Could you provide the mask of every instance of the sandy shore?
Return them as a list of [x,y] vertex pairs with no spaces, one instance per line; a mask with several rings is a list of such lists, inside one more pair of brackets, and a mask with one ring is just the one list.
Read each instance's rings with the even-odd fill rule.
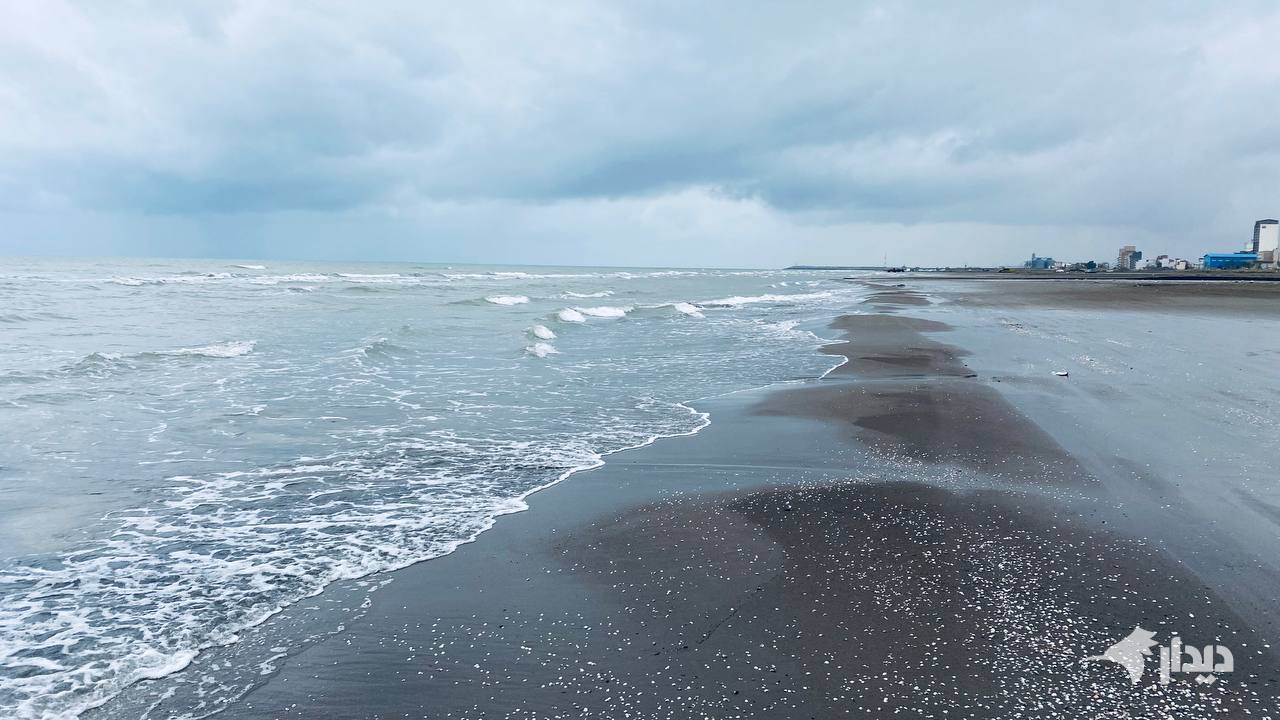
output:
[[[340,633],[293,651],[225,716],[239,718],[688,718],[910,718],[1280,717],[1280,667],[1272,609],[1280,588],[1265,559],[1276,550],[1279,515],[1271,517],[1272,544],[1242,549],[1245,538],[1267,537],[1266,503],[1251,494],[1242,501],[1263,508],[1233,527],[1187,528],[1245,489],[1182,493],[1150,467],[1144,475],[1098,448],[1091,432],[1054,401],[1070,386],[1080,404],[1100,393],[1082,380],[1072,387],[1021,358],[996,367],[1030,341],[998,313],[1009,308],[1074,307],[1094,302],[1094,290],[944,290],[886,285],[866,306],[832,324],[846,340],[826,348],[848,362],[822,380],[707,402],[714,423],[702,433],[614,456],[605,467],[535,495],[531,511],[510,517],[455,554],[400,571]],[[1083,661],[1126,636],[1139,625],[1165,643],[1177,632],[1189,645],[1225,644],[1234,654],[1234,669],[1209,686],[1182,674],[1169,686],[1158,685],[1154,656],[1136,686],[1117,663]],[[997,309],[996,322],[967,327],[915,316],[942,297],[957,307]],[[1090,405],[1101,429],[1156,420],[1142,405]],[[1242,305],[1213,294],[1182,296],[1183,312],[1204,313]],[[1146,312],[1146,288],[1111,297]],[[1261,313],[1248,295],[1244,312]]]
[[[1135,278],[1076,279],[1070,276],[990,278],[981,280],[950,276],[931,278],[914,277],[910,281],[914,287],[926,290],[932,295],[946,298],[961,305],[976,307],[1014,307],[1021,306],[1143,310],[1161,312],[1208,312],[1274,316],[1280,299],[1280,272],[1262,279],[1194,280],[1177,281]],[[882,283],[882,291],[888,297],[897,290],[894,283]]]

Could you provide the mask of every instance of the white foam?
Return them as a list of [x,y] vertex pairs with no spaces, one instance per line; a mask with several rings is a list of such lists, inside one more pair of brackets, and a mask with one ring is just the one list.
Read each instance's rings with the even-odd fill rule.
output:
[[152,651],[143,653],[136,675],[140,679],[157,679],[179,671],[186,668],[198,654],[197,650],[188,649],[169,654]]
[[477,273],[441,273],[441,276],[449,280],[524,280],[547,279],[608,279],[612,278],[630,280],[683,276],[696,276],[704,274],[696,271],[671,271],[638,272],[622,271],[574,273],[531,273],[519,271],[500,271]]
[[700,306],[721,307],[735,307],[746,305],[764,303],[792,303],[833,298],[838,294],[834,291],[822,291],[822,292],[787,294],[765,294],[753,296],[736,296],[699,302]]
[[251,270],[263,270],[267,269],[267,266],[258,264],[234,264],[233,267]]
[[621,318],[631,311],[631,307],[600,306],[596,307],[578,307],[573,309],[582,315],[601,318]]
[[251,353],[256,345],[256,340],[243,340],[241,341],[232,341],[191,348],[183,348],[178,350],[158,353],[157,354],[180,356],[199,356],[215,358],[229,358],[243,356]]
[[255,284],[266,284],[273,285],[283,283],[313,283],[330,281],[332,278],[326,275],[313,273],[299,273],[295,274],[290,274],[274,276],[256,277],[248,282]]
[[113,278],[107,281],[114,284],[126,286],[141,286],[148,283],[142,280],[134,278]]
[[490,296],[485,298],[486,301],[493,304],[505,306],[510,306],[529,303],[530,299],[526,296]]
[[544,358],[553,354],[559,354],[559,352],[551,343],[540,342],[526,348],[527,352],[540,358]]
[[582,299],[585,298],[598,298],[611,296],[615,293],[610,290],[605,290],[603,291],[588,293],[580,293],[572,291],[566,291],[562,294],[566,297]]
[[[228,465],[195,453],[165,462],[216,463],[180,466],[192,474],[151,488],[144,506],[119,510],[103,521],[112,533],[55,562],[14,572],[0,567],[0,586],[6,587],[0,617],[0,708],[19,702],[21,720],[53,720],[101,703],[137,679],[161,677],[185,665],[194,652],[236,640],[238,634],[335,581],[399,567],[450,552],[492,525],[494,517],[524,509],[527,495],[601,461],[604,452],[647,444],[660,435],[690,434],[705,426],[706,417],[690,408],[644,397],[650,391],[720,393],[724,383],[703,381],[704,360],[684,369],[642,352],[646,343],[664,341],[642,332],[636,346],[602,345],[608,353],[638,350],[635,372],[625,376],[599,360],[595,346],[566,345],[566,360],[618,381],[603,384],[624,403],[616,407],[577,388],[558,385],[555,332],[545,325],[518,324],[527,334],[510,346],[533,383],[526,394],[506,399],[481,368],[470,367],[469,346],[417,361],[401,381],[389,363],[368,362],[367,373],[327,365],[335,350],[360,345],[338,359],[398,351],[376,335],[320,334],[317,363],[292,364],[293,356],[270,357],[270,383],[249,386],[235,374],[255,360],[174,360],[170,356],[236,357],[254,351],[251,341],[194,346],[226,335],[208,334],[146,346],[182,350],[126,356],[124,360],[166,382],[184,383],[180,403],[200,401],[184,372],[211,370],[234,381],[217,384],[214,408],[235,408],[239,424],[273,404],[268,428],[292,429],[280,423],[328,420],[290,462],[261,466],[251,454]],[[732,352],[757,353],[790,376],[796,357],[774,358],[774,347],[793,348],[798,337],[772,336],[750,320],[755,311],[708,311],[713,320],[684,320],[704,311],[695,303],[640,304],[641,299],[763,293],[763,282],[673,292],[641,285],[618,293],[635,304],[634,321],[675,331],[665,338],[708,337],[716,343],[689,343],[689,359],[720,357],[719,333],[726,333]],[[518,279],[457,286],[440,303],[469,300],[448,310],[495,323],[520,311],[486,309],[476,301],[490,293],[548,293]],[[241,273],[234,280],[195,279],[254,288],[254,281],[307,283],[288,291],[351,291],[346,279],[336,274],[285,276],[276,268],[271,274]],[[440,345],[419,331],[419,308],[392,301],[406,317],[378,315],[373,325],[413,348]],[[454,388],[424,414],[411,402],[425,402],[420,365],[438,358],[435,378],[484,379]],[[624,307],[582,308],[565,299],[563,309],[536,322],[599,323],[628,315]],[[146,451],[158,457],[180,443],[159,419],[147,417],[134,436],[162,443]],[[331,398],[335,408],[376,402],[390,412],[311,415],[311,398]],[[532,432],[547,412],[562,417],[566,408],[582,422],[543,438]],[[608,327],[563,329],[572,338],[609,342]],[[66,653],[29,654],[54,637]],[[245,300],[249,309],[276,291],[259,289]],[[617,284],[603,280],[575,283],[586,290]],[[38,672],[16,666],[27,659],[40,665]],[[404,408],[413,408],[413,422],[400,423]],[[542,286],[563,290],[568,281],[554,280]],[[145,271],[113,268],[98,276]],[[407,275],[400,282],[441,282]],[[306,418],[286,418],[300,404]],[[19,672],[8,672],[6,654]]]
[[705,316],[698,307],[692,304],[684,302],[677,302],[672,304],[672,307],[679,312],[691,317],[698,318],[704,318]]

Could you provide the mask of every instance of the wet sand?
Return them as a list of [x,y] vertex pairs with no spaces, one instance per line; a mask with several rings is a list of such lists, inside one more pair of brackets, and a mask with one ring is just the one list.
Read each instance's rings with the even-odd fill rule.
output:
[[[533,496],[530,511],[510,517],[455,554],[402,570],[340,634],[295,651],[225,715],[237,718],[739,718],[1280,717],[1280,660],[1272,647],[1275,628],[1242,619],[1220,586],[1207,583],[1170,549],[1107,522],[1116,516],[1096,509],[1124,491],[1145,498],[1152,490],[1067,446],[1012,402],[966,351],[950,344],[947,324],[907,317],[900,310],[928,306],[920,292],[899,288],[833,325],[848,341],[827,347],[849,361],[824,379],[769,392],[745,393],[706,404],[714,423],[699,436],[669,440],[610,458],[609,464]],[[1178,632],[1188,644],[1223,643],[1234,652],[1235,669],[1208,686],[1182,674],[1166,688],[1157,684],[1154,657],[1138,686],[1114,663],[1086,662],[1137,627],[1152,631],[1162,643]],[[1280,589],[1265,579],[1249,592],[1264,594]]]
[[1164,312],[1239,313],[1274,316],[1280,304],[1280,272],[1268,280],[1187,280],[1181,281],[1138,279],[1082,279],[1060,276],[1045,278],[997,278],[977,279],[970,277],[913,277],[910,282],[916,288],[927,288],[930,293],[964,306],[983,307],[1019,307],[1118,308]]
[[[854,378],[855,382],[827,383],[776,393],[754,409],[757,414],[821,418],[852,426],[857,443],[888,456],[906,456],[921,463],[965,465],[995,478],[1047,482],[1088,482],[1086,474],[1047,434],[1003,399],[992,386],[978,380],[978,374],[964,364],[965,352],[932,338],[951,329],[943,322],[877,314],[843,316],[831,324],[849,339],[824,347],[824,352],[844,355],[847,361],[828,377]],[[872,304],[881,302],[873,295]]]
[[885,314],[849,315],[836,319],[831,325],[832,329],[842,331],[845,339],[825,346],[823,352],[845,358],[845,362],[831,374],[868,379],[889,377],[934,376],[968,376],[974,374],[962,361],[967,354],[962,350],[935,340],[933,335],[951,329],[948,325],[937,321]]

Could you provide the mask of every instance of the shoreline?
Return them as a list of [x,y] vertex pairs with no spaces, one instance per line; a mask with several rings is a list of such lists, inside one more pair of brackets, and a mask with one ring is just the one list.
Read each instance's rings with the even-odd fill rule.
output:
[[[700,424],[692,430],[666,435],[654,435],[639,443],[599,454],[594,463],[566,470],[554,480],[531,489],[510,499],[518,506],[490,516],[484,526],[468,537],[453,542],[445,552],[417,560],[403,566],[380,570],[351,578],[341,578],[324,586],[314,593],[299,598],[240,626],[231,628],[228,634],[234,638],[231,642],[198,648],[173,661],[161,674],[150,668],[145,675],[131,680],[113,694],[87,701],[70,711],[78,718],[113,717],[117,709],[109,706],[119,698],[138,693],[137,687],[150,681],[162,680],[182,673],[203,656],[231,649],[239,640],[239,636],[252,633],[278,616],[319,596],[349,593],[352,586],[377,588],[389,582],[386,578],[417,565],[444,558],[477,541],[495,526],[502,517],[530,511],[529,499],[539,493],[557,486],[578,474],[599,469],[606,464],[605,458],[618,454],[645,448],[661,440],[694,436],[710,425],[710,414],[698,411],[688,403],[697,401],[682,401],[675,404],[695,416],[701,416]],[[285,654],[277,653],[262,662],[267,664],[283,658]],[[312,637],[304,640],[304,645],[316,640]],[[157,706],[163,700],[158,700],[152,704]]]
[[[886,279],[921,280],[960,280],[983,281],[1022,280],[1119,282],[1126,281],[1139,281],[1211,283],[1270,282],[1280,281],[1280,271],[1270,270],[1230,270],[1208,271],[1200,270],[1178,271],[1102,271],[1094,272],[1068,271],[1062,272],[1038,270],[1014,269],[1003,271],[996,269],[967,271],[950,269],[923,271],[909,270],[894,272],[881,268],[849,268],[853,270],[872,270],[884,273]],[[787,268],[787,270],[841,270],[845,268]],[[845,279],[862,280],[866,278],[852,277]]]
[[[601,453],[594,463],[568,469],[555,479],[512,498],[519,506],[492,516],[484,527],[469,537],[456,541],[446,552],[399,567],[335,581],[316,592],[284,605],[255,621],[233,630],[236,639],[229,643],[207,646],[199,649],[164,673],[135,679],[110,696],[85,703],[73,712],[85,720],[133,716],[135,710],[145,709],[148,714],[165,705],[173,693],[170,689],[154,690],[156,682],[166,683],[177,679],[180,685],[182,675],[208,665],[225,667],[228,657],[244,663],[241,653],[246,653],[252,664],[273,670],[278,662],[299,650],[304,651],[316,643],[330,640],[345,631],[345,627],[331,615],[311,614],[306,612],[317,608],[307,605],[320,598],[332,598],[329,602],[344,605],[339,611],[358,618],[371,600],[367,595],[391,583],[402,573],[449,557],[480,540],[504,518],[525,513],[532,509],[530,502],[541,494],[558,487],[576,475],[593,472],[605,467],[611,458],[647,448],[661,441],[695,437],[711,425],[711,413],[697,409],[693,404],[710,403],[765,392],[815,378],[778,380],[768,385],[744,388],[727,393],[681,401],[674,405],[701,419],[697,427],[684,432],[654,435],[636,444]],[[253,645],[264,647],[271,644],[265,637],[296,645],[287,652],[253,653]],[[841,355],[838,361],[818,375],[820,380],[838,369],[848,360]],[[815,335],[815,350],[838,341]],[[253,687],[248,687],[229,701],[236,704],[253,692]],[[278,635],[272,635],[272,625],[292,628]],[[240,636],[266,636],[242,645]],[[220,716],[231,708],[223,707],[213,711],[213,716]],[[321,627],[318,631],[298,632],[299,627]],[[326,623],[338,625],[336,630],[324,628]]]
[[[788,717],[960,713],[989,718],[1034,711],[1040,717],[1076,717],[1105,709],[1154,718],[1170,712],[1229,713],[1275,708],[1278,663],[1265,635],[1158,544],[1111,528],[1084,509],[1114,490],[1062,435],[1024,402],[1027,385],[1006,380],[997,391],[988,368],[968,362],[991,354],[942,342],[971,330],[922,323],[905,315],[930,307],[918,290],[894,289],[868,302],[872,314],[847,316],[837,323],[845,338],[820,349],[845,359],[817,380],[747,391],[705,402],[715,420],[694,433],[611,456],[609,463],[529,495],[529,511],[512,514],[455,552],[396,572],[342,632],[287,654],[272,673],[227,709],[235,717],[582,717],[753,716]],[[1238,675],[1223,678],[1211,694],[1177,684],[1161,692],[1130,687],[1118,665],[1078,663],[1139,624],[1204,643],[1221,640],[1236,649]]]

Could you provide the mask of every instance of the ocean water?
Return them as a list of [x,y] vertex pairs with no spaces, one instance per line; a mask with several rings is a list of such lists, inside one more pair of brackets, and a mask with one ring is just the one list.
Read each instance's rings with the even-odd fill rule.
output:
[[134,683],[179,672],[204,650],[236,644],[240,632],[329,586],[436,557],[477,536],[503,514],[522,510],[526,495],[607,460],[608,453],[697,430],[713,420],[697,410],[697,399],[822,374],[834,360],[811,351],[823,341],[806,328],[853,305],[866,291],[837,272],[677,270],[193,261],[5,260],[0,275],[0,718],[71,718],[103,704]]

